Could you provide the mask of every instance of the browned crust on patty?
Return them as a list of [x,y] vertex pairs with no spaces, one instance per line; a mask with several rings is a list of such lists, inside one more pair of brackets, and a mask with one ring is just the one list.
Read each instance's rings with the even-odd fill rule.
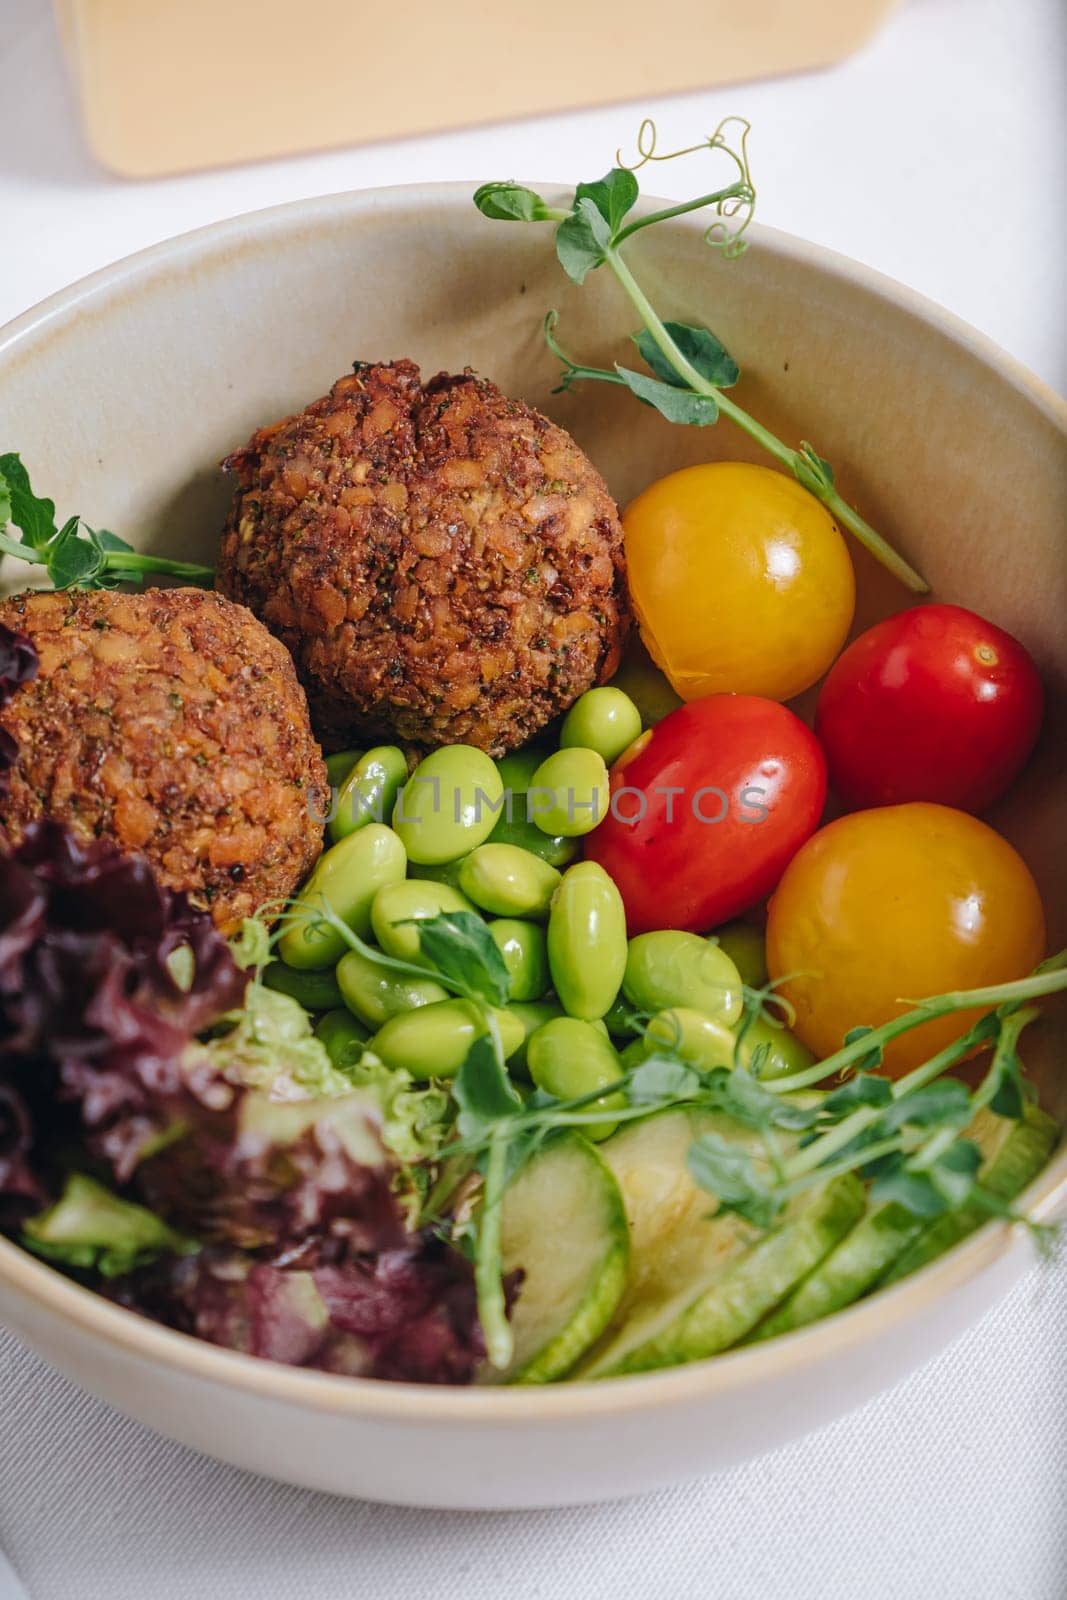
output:
[[255,617],[219,594],[197,589],[156,590],[133,594],[102,591],[23,594],[0,602],[0,622],[31,637],[41,659],[37,680],[19,688],[0,718],[18,748],[6,797],[0,798],[0,840],[17,845],[29,823],[47,814],[68,824],[83,838],[104,835],[150,858],[163,882],[211,909],[216,925],[228,932],[267,901],[291,894],[316,860],[324,832],[309,811],[309,793],[327,782],[321,753],[311,734],[306,701],[288,654]]
[[466,741],[497,755],[521,745],[584,691],[614,673],[629,620],[621,524],[603,480],[570,436],[530,407],[471,374],[437,376],[423,388],[416,364],[400,360],[390,365],[360,366],[304,411],[259,432],[224,464],[238,475],[239,489],[220,549],[218,583],[224,592],[250,606],[291,650],[309,696],[313,720],[328,749],[387,737],[422,747]]

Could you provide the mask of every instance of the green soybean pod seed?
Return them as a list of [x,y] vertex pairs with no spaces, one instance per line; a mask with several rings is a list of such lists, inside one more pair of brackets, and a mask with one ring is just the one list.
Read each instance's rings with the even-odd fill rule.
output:
[[510,918],[500,918],[489,923],[489,932],[501,953],[508,971],[510,1000],[518,1002],[537,1001],[549,991],[551,982],[548,964],[546,935],[543,929],[533,922]]
[[561,882],[560,872],[538,857],[516,846],[489,842],[475,849],[465,858],[460,874],[460,889],[478,906],[494,916],[547,918],[553,895]]
[[508,1014],[518,1021],[523,1031],[523,1041],[508,1057],[509,1068],[513,1074],[529,1076],[526,1058],[527,1045],[530,1038],[544,1023],[564,1015],[562,1009],[556,1001],[546,999],[526,1002],[511,1001],[507,1008]]
[[561,869],[578,858],[581,848],[579,840],[556,834],[546,834],[526,817],[527,793],[513,796],[511,818],[505,814],[500,817],[489,837],[488,843],[514,845],[539,857],[553,867]]
[[729,1025],[740,1019],[743,1003],[742,983],[736,967],[723,950],[714,943],[695,934],[676,930],[662,930],[639,935],[630,941],[623,984],[625,996],[636,1011],[653,1012],[676,1006],[693,1008]]
[[644,1035],[645,1055],[658,1050],[677,1055],[686,1063],[706,1072],[720,1067],[729,1069],[734,1065],[736,1039],[732,1030],[717,1019],[692,1008],[674,1007],[660,1012],[650,1019]]
[[[372,1039],[370,1048],[389,1068],[407,1070],[417,1080],[454,1077],[464,1062],[474,1041],[486,1033],[485,1019],[477,1006],[464,999],[450,999],[392,1016]],[[524,1035],[520,1022],[501,1009],[493,1012],[500,1030],[505,1058],[522,1044]]]
[[358,951],[350,951],[341,959],[336,969],[336,981],[340,998],[353,1015],[371,1029],[379,1028],[394,1015],[448,999],[448,993],[443,986],[428,976],[424,979],[392,971]]
[[432,918],[446,912],[475,912],[472,904],[462,893],[446,884],[428,881],[408,880],[402,883],[386,885],[376,896],[371,911],[371,926],[378,943],[387,955],[418,964],[422,961],[419,930],[412,922]]
[[759,1078],[768,1080],[787,1076],[812,1066],[816,1059],[814,1055],[791,1030],[772,1021],[761,1014],[739,1030],[738,1061],[747,1069],[754,1070]]
[[617,760],[642,732],[641,714],[631,698],[616,686],[596,687],[581,695],[568,712],[562,725],[560,744],[562,748],[577,747],[594,750],[609,767]]
[[437,749],[420,762],[400,792],[392,820],[413,862],[437,866],[466,854],[488,838],[503,808],[503,785],[497,767],[487,754],[469,745],[458,744]]
[[527,794],[527,816],[543,833],[568,837],[580,837],[592,831],[607,816],[610,802],[609,776],[603,758],[593,750],[570,748],[559,750],[542,763]]
[[[526,1057],[527,1069],[534,1084],[549,1094],[568,1100],[594,1093],[622,1078],[624,1070],[618,1054],[604,1032],[592,1024],[572,1017],[563,1017],[545,1023],[527,1040]],[[618,1091],[590,1104],[587,1109],[610,1112],[625,1107],[627,1099]],[[587,1138],[605,1140],[617,1128],[617,1121],[582,1125],[581,1131]]]
[[620,1059],[623,1069],[629,1071],[637,1067],[647,1058],[648,1053],[643,1036],[631,1040],[621,1052]]
[[344,1006],[326,1012],[315,1027],[315,1035],[323,1043],[333,1065],[343,1070],[358,1061],[369,1038],[369,1030]]
[[352,769],[360,758],[361,752],[354,750],[345,750],[326,757],[325,762],[328,782],[332,788],[341,788]]
[[627,963],[625,912],[619,891],[607,873],[596,863],[585,861],[568,868],[553,899],[548,926],[548,954],[553,986],[567,1014],[591,1022],[606,1015],[617,997]]
[[395,746],[379,746],[368,751],[358,759],[340,788],[335,815],[328,825],[331,838],[338,841],[372,822],[384,823],[391,819],[398,795],[408,776],[407,760],[402,750]]
[[548,747],[532,745],[523,749],[511,752],[497,761],[496,765],[505,793],[509,792],[516,798],[527,791],[539,766],[551,752]]
[[464,857],[460,857],[454,861],[438,865],[426,865],[408,862],[408,878],[415,880],[422,880],[446,885],[459,891],[459,875]]
[[266,987],[289,996],[310,1012],[328,1011],[342,1004],[342,995],[333,969],[300,971],[274,959],[263,970],[262,981]]
[[387,884],[402,882],[407,867],[404,846],[395,832],[384,825],[372,824],[325,850],[301,892],[297,909],[287,916],[286,928],[279,941],[279,955],[291,966],[305,969],[322,968],[334,965],[347,948],[342,934],[316,920],[317,909],[325,903],[363,939],[370,931],[370,911],[377,892]]
[[633,1007],[628,1003],[624,994],[620,993],[605,1015],[603,1020],[610,1036],[614,1038],[628,1039],[634,1036],[637,1031],[633,1019]]
[[769,976],[766,960],[764,935],[756,927],[741,921],[734,921],[716,930],[714,937],[719,947],[733,962],[744,984],[751,989],[762,989],[768,982]]

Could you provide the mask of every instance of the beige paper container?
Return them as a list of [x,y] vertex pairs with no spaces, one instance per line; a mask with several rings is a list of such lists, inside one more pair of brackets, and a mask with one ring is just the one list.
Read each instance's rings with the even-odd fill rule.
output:
[[664,0],[657,5],[621,0],[545,0],[526,10],[499,0],[413,0],[408,6],[368,6],[356,0],[148,0],[56,0],[57,13],[80,94],[90,144],[99,161],[125,176],[140,177],[604,103],[649,97],[826,65],[859,48],[891,10],[896,0]]

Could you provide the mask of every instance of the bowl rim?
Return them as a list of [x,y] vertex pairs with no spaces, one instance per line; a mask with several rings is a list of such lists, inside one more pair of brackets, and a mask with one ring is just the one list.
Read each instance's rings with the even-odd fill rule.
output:
[[[241,1354],[159,1325],[76,1283],[22,1247],[0,1237],[0,1289],[128,1355],[207,1382],[308,1410],[413,1425],[441,1422],[491,1427],[589,1417],[690,1405],[719,1393],[759,1388],[771,1377],[797,1373],[863,1344],[869,1334],[914,1321],[932,1301],[945,1299],[1020,1245],[1021,1225],[991,1220],[964,1242],[902,1282],[811,1326],[772,1340],[671,1369],[621,1378],[524,1388],[399,1383],[318,1372]],[[321,221],[407,207],[418,196],[422,206],[468,205],[476,183],[458,181],[354,190],[286,202],[217,221],[154,244],[83,277],[0,327],[0,365],[41,333],[55,334],[90,307],[165,269],[190,264],[230,242],[245,242]],[[749,232],[754,247],[846,280],[927,325],[989,367],[1067,437],[1067,401],[983,333],[920,293],[843,254],[756,223]],[[1039,1222],[1067,1208],[1067,1148],[1062,1147],[1020,1200]],[[671,225],[696,231],[700,221],[685,215]],[[557,184],[538,184],[539,192],[564,194]]]

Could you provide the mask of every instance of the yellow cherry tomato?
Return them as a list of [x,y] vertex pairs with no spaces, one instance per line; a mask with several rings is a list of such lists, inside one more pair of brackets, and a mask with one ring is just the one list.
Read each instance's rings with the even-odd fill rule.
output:
[[771,469],[750,464],[720,462],[686,468],[654,482],[630,504],[623,519],[631,594],[644,642],[676,691],[685,701],[727,691],[785,701],[802,692],[826,672],[845,641],[853,616],[855,593],[853,566],[844,541],[828,511],[794,479]]
[[[877,1026],[929,996],[1014,980],[1028,974],[1044,955],[1045,925],[1039,891],[1024,861],[1005,839],[972,815],[936,804],[912,803],[848,814],[814,834],[791,861],[769,905],[767,959],[771,978],[785,978],[779,989],[796,1010],[795,1032],[821,1059],[839,1048],[848,1030],[863,1024]],[[976,1022],[981,1010],[944,1015],[901,1036],[886,1049],[885,1068],[895,1077],[930,1057]]]

